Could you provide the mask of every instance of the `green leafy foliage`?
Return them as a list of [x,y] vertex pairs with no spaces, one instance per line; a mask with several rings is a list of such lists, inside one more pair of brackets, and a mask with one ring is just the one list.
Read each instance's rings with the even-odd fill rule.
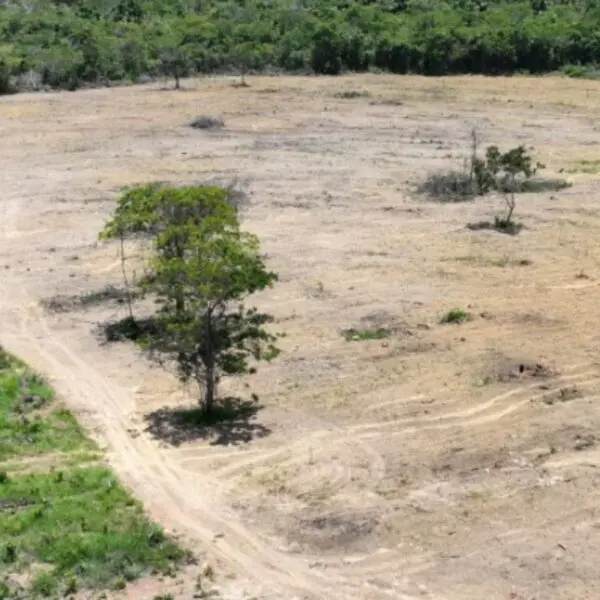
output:
[[40,76],[42,85],[72,89],[87,83],[103,84],[108,81],[137,80],[143,76],[165,75],[176,80],[187,74],[213,72],[235,68],[244,76],[248,71],[270,68],[335,75],[345,70],[360,71],[376,68],[398,73],[418,73],[429,75],[464,73],[498,74],[519,72],[540,73],[562,70],[565,75],[579,77],[598,72],[595,67],[600,61],[600,48],[597,39],[600,11],[593,2],[568,3],[549,0],[450,0],[442,4],[421,0],[302,0],[291,5],[287,0],[253,1],[241,5],[231,0],[97,0],[35,0],[25,3],[10,0],[0,11],[0,94],[11,90],[22,74],[33,72]]

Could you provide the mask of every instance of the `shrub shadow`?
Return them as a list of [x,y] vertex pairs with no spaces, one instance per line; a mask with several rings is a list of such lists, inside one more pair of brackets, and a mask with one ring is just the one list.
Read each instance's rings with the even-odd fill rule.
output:
[[495,217],[494,221],[480,221],[467,224],[466,228],[472,231],[489,230],[493,230],[497,232],[513,236],[518,234],[524,227],[520,222],[514,221],[507,221],[505,218]]
[[99,324],[96,329],[96,333],[104,343],[130,341],[138,343],[149,337],[156,337],[159,333],[159,325],[155,318],[150,317],[146,318],[137,318],[127,317],[119,320]]
[[261,438],[270,434],[271,430],[260,423],[252,422],[261,408],[257,400],[251,401],[233,397],[221,399],[208,416],[198,408],[177,408],[163,407],[144,416],[147,424],[145,431],[149,433],[155,438],[174,446],[178,446],[183,443],[198,440],[211,440],[211,445],[233,445],[241,443],[247,443],[257,438]]

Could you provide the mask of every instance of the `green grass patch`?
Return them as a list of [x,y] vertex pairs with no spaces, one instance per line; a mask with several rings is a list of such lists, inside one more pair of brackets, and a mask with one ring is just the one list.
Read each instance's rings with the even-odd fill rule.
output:
[[[54,396],[51,389],[22,363],[0,350],[0,574],[0,599],[48,597],[73,594],[82,589],[122,589],[127,583],[149,572],[172,574],[180,562],[189,556],[144,514],[142,505],[128,494],[108,468],[87,463],[100,460],[99,453],[70,413],[63,408],[53,406]],[[33,456],[35,460],[23,460]]]
[[386,328],[369,329],[362,329],[362,330],[351,328],[341,332],[346,341],[355,341],[378,340],[389,337],[390,333]]
[[471,316],[466,310],[455,308],[450,310],[441,318],[440,323],[445,324],[460,324],[470,320]]
[[53,451],[66,452],[86,448],[92,449],[94,445],[86,438],[81,428],[70,412],[59,407],[51,407],[55,397],[52,391],[39,376],[32,373],[21,363],[13,359],[7,362],[3,360],[5,367],[0,369],[0,462],[20,456],[31,456]]
[[[130,497],[107,468],[101,467],[49,473],[11,476],[0,487],[0,563],[5,569],[20,572],[40,564],[49,565],[40,577],[44,589],[53,581],[54,588],[63,591],[75,578],[78,586],[96,588],[115,587],[120,579],[132,580],[151,570],[169,572],[185,555],[164,533],[145,516],[141,505]],[[34,592],[40,580],[34,577],[32,584]]]

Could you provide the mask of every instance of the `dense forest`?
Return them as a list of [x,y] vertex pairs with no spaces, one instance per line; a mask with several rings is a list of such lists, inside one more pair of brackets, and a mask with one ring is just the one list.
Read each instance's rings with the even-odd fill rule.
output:
[[330,74],[352,71],[379,70],[430,75],[466,73],[494,74],[551,72],[561,70],[571,75],[586,75],[600,60],[600,3],[596,0],[530,0],[514,2],[509,0],[413,0],[0,0],[0,94],[23,89],[59,88],[75,89],[84,85],[139,81],[148,77],[231,71],[277,71]]

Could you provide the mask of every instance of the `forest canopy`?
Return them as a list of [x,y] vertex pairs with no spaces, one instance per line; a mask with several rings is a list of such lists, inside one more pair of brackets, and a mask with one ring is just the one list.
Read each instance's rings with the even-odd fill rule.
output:
[[508,1],[492,0],[313,0],[248,0],[240,3],[230,0],[0,0],[0,92],[46,88],[75,89],[84,85],[104,85],[113,82],[134,82],[161,75],[185,76],[199,73],[265,71],[328,74],[372,70],[430,75],[472,73],[495,75],[515,73],[545,73],[560,70],[572,76],[589,76],[600,61],[600,5],[590,0],[567,2],[547,0]]

